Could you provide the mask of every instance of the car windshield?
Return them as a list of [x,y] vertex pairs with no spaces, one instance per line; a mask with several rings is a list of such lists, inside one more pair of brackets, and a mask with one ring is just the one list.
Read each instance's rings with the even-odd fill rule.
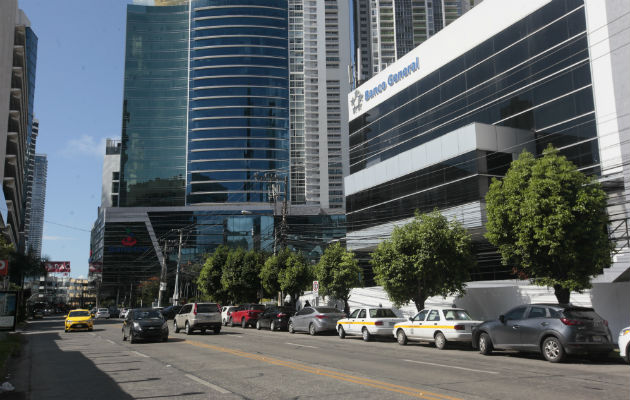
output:
[[370,309],[369,312],[371,318],[397,318],[396,314],[390,309]]
[[443,310],[444,314],[446,320],[450,321],[452,320],[461,321],[465,321],[472,320],[472,319],[466,311],[462,310]]
[[156,310],[149,310],[145,311],[138,311],[134,312],[134,320],[139,320],[158,319],[162,319],[162,316],[160,312]]
[[204,304],[197,304],[197,312],[202,313],[220,312],[219,311],[219,309],[216,303],[206,303]]
[[319,307],[315,310],[319,313],[340,313],[340,311],[334,308],[328,307]]
[[[90,316],[90,313],[87,311],[71,311],[68,316],[71,317],[85,317]],[[42,310],[37,310],[40,311]]]

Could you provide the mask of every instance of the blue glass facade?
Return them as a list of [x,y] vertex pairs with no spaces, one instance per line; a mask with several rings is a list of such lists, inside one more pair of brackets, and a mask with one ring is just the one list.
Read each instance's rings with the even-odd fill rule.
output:
[[191,4],[190,71],[187,179],[187,204],[231,203],[236,202],[268,202],[272,183],[284,193],[283,185],[289,169],[288,80],[288,26],[287,1],[269,0],[193,0]]
[[127,11],[127,25],[121,162],[119,206],[180,206],[185,204],[186,139],[188,60],[188,6],[169,6],[161,7],[129,5]]

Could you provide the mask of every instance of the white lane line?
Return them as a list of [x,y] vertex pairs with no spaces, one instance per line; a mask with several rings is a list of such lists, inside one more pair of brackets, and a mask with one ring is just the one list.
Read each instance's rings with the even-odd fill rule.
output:
[[411,360],[406,359],[402,361],[404,361],[412,363],[423,364],[441,367],[450,368],[469,371],[476,372],[491,374],[499,374],[499,372],[482,370],[455,366],[441,364]]
[[286,344],[291,345],[302,347],[313,348],[313,349],[317,349],[318,347],[306,345],[291,343],[287,342]]
[[227,394],[231,393],[231,392],[219,386],[213,384],[201,379],[196,376],[189,374],[185,374],[185,376],[194,381],[205,386],[213,389],[223,394]]
[[106,341],[112,344],[117,344],[115,342],[109,339],[106,339]]
[[133,353],[139,356],[146,358],[150,358],[151,357],[147,355],[136,351],[131,351],[131,353]]
[[96,335],[95,333],[89,333],[89,335],[93,336],[97,336]]

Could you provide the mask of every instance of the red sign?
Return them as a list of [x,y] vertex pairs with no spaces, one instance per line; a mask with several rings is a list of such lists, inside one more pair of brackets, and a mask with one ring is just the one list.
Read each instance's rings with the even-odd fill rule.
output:
[[61,273],[67,273],[71,272],[70,266],[70,262],[68,261],[65,261],[61,262],[45,262],[44,265],[46,272]]
[[9,263],[8,260],[0,260],[0,276],[7,276],[8,274],[8,267]]

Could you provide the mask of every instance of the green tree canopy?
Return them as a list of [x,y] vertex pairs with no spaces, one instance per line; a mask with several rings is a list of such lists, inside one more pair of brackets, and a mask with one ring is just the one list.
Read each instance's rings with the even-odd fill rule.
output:
[[197,285],[200,291],[207,297],[219,303],[226,303],[229,299],[228,294],[223,288],[221,280],[223,273],[223,268],[226,262],[230,249],[226,246],[222,245],[215,249],[214,253],[207,258],[197,279]]
[[148,279],[139,283],[138,286],[143,307],[151,307],[153,301],[157,299],[158,295],[160,282],[158,277],[152,277]]
[[590,287],[590,278],[600,273],[611,264],[612,243],[608,240],[607,231],[606,195],[597,182],[577,170],[576,166],[550,146],[543,152],[543,156],[536,160],[530,152],[523,151],[518,160],[513,162],[505,177],[501,180],[494,179],[486,196],[488,222],[486,238],[497,247],[504,265],[511,265],[520,277],[531,279],[534,284],[553,287],[559,303],[569,303],[571,290],[579,291]]
[[319,293],[324,296],[329,296],[335,299],[344,300],[344,310],[348,315],[350,310],[348,302],[351,289],[362,285],[361,278],[361,268],[353,252],[347,251],[338,241],[332,245],[326,248],[315,268],[315,273],[316,277],[319,282]]
[[394,304],[401,305],[413,300],[418,310],[424,309],[424,303],[428,297],[439,295],[444,296],[463,292],[465,284],[469,279],[469,271],[474,267],[475,263],[472,253],[470,236],[456,220],[450,221],[436,210],[431,213],[421,215],[417,213],[413,221],[401,227],[394,228],[390,239],[381,242],[373,253],[371,261],[376,281],[383,287]]
[[291,295],[291,300],[294,305],[297,300],[312,283],[313,277],[312,267],[308,263],[302,252],[293,253],[292,251],[286,261],[286,268],[280,271],[278,277],[281,290]]
[[259,273],[265,261],[265,254],[252,250],[247,252],[241,248],[230,250],[228,255],[222,272],[221,283],[223,288],[226,292],[229,299],[235,303],[250,302],[256,301],[259,296],[260,282]]
[[287,267],[287,261],[291,254],[291,251],[285,247],[276,254],[269,257],[265,262],[260,273],[260,279],[267,295],[271,296],[275,296],[281,289],[279,281],[279,274]]

